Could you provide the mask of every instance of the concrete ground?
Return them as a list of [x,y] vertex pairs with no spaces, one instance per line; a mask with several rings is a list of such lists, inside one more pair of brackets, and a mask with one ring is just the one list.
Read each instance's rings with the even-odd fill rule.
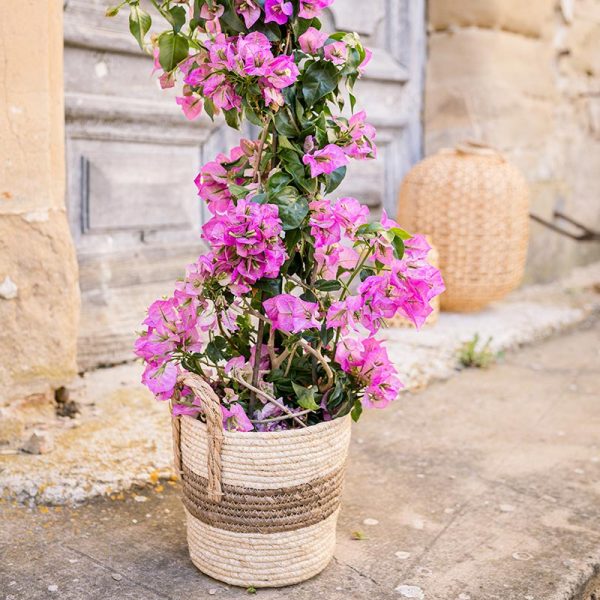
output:
[[[385,411],[368,411],[354,430],[335,559],[321,575],[308,582],[282,590],[259,590],[256,594],[266,600],[363,599],[411,598],[434,600],[597,600],[600,555],[600,323],[597,319],[569,333],[508,356],[487,371],[467,370],[457,377],[433,385],[420,394],[408,394]],[[146,487],[91,501],[77,508],[39,506],[27,508],[5,501],[0,504],[0,600],[84,600],[242,598],[249,592],[226,586],[200,574],[187,558],[183,518],[177,483],[155,481]]]

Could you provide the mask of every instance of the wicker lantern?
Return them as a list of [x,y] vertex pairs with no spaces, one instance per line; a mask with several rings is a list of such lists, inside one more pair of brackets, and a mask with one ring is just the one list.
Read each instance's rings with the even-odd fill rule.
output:
[[445,149],[417,164],[405,177],[400,191],[398,221],[408,230],[428,234],[440,254],[440,265],[447,291],[440,297],[442,310],[466,312],[480,309],[492,301],[499,299],[518,286],[523,276],[528,244],[528,223],[529,193],[526,181],[516,168],[509,164],[503,156],[491,148],[469,141],[452,149]]

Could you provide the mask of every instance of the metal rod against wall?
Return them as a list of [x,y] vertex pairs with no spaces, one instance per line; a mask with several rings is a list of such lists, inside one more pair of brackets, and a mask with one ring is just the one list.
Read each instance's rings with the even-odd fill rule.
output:
[[559,211],[555,211],[553,215],[553,219],[558,219],[570,224],[580,230],[580,233],[575,233],[554,223],[547,221],[536,215],[530,213],[530,218],[534,221],[557,233],[579,242],[600,241],[600,232],[591,230],[591,229]]

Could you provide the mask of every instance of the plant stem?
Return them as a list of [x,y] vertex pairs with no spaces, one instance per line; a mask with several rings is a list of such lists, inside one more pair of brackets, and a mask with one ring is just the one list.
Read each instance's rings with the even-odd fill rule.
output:
[[257,156],[252,177],[252,180],[255,181],[261,182],[260,173],[260,164],[266,139],[271,125],[271,120],[269,119],[265,125],[259,139],[259,144]]
[[[274,417],[266,419],[258,420],[254,420],[250,419],[251,422],[257,424],[266,424],[270,423],[285,420],[293,417],[290,415],[282,415],[280,416]],[[303,416],[310,413],[315,411],[308,409],[294,414],[295,417]]]
[[[258,322],[257,337],[255,346],[253,367],[252,376],[252,385],[256,388],[258,382],[263,338],[265,325],[265,321],[259,318]],[[253,415],[256,401],[256,396],[255,392],[251,391],[249,402],[249,409],[250,415]],[[262,301],[262,290],[259,294],[259,301]]]
[[253,392],[267,401],[273,404],[282,410],[303,427],[306,427],[306,424],[299,419],[289,408],[268,394],[264,392],[258,388],[248,383],[241,378],[237,378],[234,374],[233,379],[240,384]]

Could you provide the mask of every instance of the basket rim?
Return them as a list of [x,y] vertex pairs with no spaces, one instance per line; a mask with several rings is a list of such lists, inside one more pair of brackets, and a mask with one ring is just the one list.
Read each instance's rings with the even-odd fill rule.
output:
[[[302,428],[276,431],[233,431],[223,430],[225,439],[235,439],[239,440],[258,439],[266,439],[271,440],[279,438],[282,439],[300,437],[309,434],[316,433],[333,428],[342,428],[348,423],[351,418],[350,414],[337,418],[330,421],[323,421],[319,423]],[[206,430],[207,426],[206,423],[189,415],[182,415],[173,418],[179,418],[186,421],[190,426]]]

